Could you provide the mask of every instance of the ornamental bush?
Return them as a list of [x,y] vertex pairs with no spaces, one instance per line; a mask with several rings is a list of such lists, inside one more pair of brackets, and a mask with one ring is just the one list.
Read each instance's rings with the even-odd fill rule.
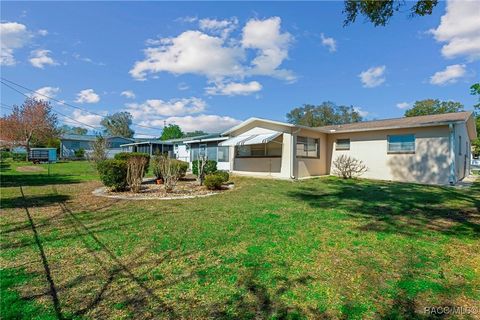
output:
[[0,151],[0,161],[3,161],[9,158],[12,158],[12,153],[8,151]]
[[75,157],[79,159],[83,159],[85,156],[85,149],[81,148],[78,148],[80,149],[74,151],[74,153]]
[[222,182],[225,183],[229,181],[229,173],[226,171],[219,171],[215,172],[215,174],[221,176],[222,178]]
[[18,153],[12,153],[12,157],[13,161],[25,161],[27,156],[27,153],[25,152],[22,152]]
[[128,157],[139,157],[137,156],[145,157],[147,160],[147,164],[146,164],[144,172],[148,172],[150,159],[150,155],[146,153],[136,152],[122,152],[115,154],[114,159],[117,160],[121,160],[126,161],[130,158]]
[[203,183],[209,190],[216,190],[221,189],[223,182],[224,178],[222,175],[216,174],[208,174],[210,175],[206,175],[206,176]]
[[[217,171],[217,162],[213,160],[207,160],[204,168],[204,172],[206,175],[211,174]],[[200,160],[196,160],[192,162],[192,173],[197,176],[198,176],[198,165]]]
[[180,179],[185,177],[187,171],[189,167],[189,163],[184,161],[173,159],[172,162],[173,163],[179,166],[179,177]]
[[127,187],[127,162],[123,160],[108,159],[102,161],[98,163],[97,168],[100,178],[104,185],[109,188],[113,191],[124,191]]

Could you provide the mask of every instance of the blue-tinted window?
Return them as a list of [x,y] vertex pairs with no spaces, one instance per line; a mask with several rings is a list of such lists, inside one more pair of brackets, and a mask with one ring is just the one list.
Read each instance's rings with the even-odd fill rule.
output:
[[392,135],[388,136],[388,152],[391,153],[415,152],[415,135],[411,134],[406,134],[408,135]]

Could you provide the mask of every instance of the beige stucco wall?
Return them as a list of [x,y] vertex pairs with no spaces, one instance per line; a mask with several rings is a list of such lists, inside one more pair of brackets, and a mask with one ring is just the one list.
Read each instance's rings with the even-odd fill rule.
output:
[[328,143],[326,134],[313,131],[305,129],[302,129],[298,131],[297,130],[295,136],[308,137],[319,139],[320,158],[302,158],[296,157],[295,166],[295,177],[300,178],[315,176],[325,175],[328,173],[327,168],[327,145]]
[[[449,184],[450,165],[449,144],[449,131],[448,126],[438,126],[436,127],[430,127],[390,130],[335,134],[330,134],[328,138],[329,150],[329,159],[328,164],[330,172],[333,173],[332,163],[336,157],[342,154],[346,154],[363,161],[368,166],[368,171],[361,176],[365,178],[387,180],[425,183],[430,184]],[[415,134],[416,150],[414,154],[387,154],[387,135],[393,135],[395,134]],[[339,151],[335,150],[335,141],[340,138],[350,138],[350,150],[346,151]]]

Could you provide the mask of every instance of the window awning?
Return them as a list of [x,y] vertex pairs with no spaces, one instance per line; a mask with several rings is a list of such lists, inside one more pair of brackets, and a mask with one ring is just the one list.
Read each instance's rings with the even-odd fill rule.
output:
[[229,139],[220,143],[219,142],[219,146],[233,146],[244,145],[263,144],[267,143],[273,140],[282,134],[282,132],[261,128],[254,128],[238,136]]

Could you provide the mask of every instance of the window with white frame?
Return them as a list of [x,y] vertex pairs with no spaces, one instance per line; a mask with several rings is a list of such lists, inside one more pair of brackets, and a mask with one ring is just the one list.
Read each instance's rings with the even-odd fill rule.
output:
[[388,138],[388,150],[387,148],[388,153],[414,153],[415,151],[415,135],[413,134],[408,134],[404,135],[389,135]]
[[336,150],[350,150],[350,139],[337,139],[336,142]]
[[304,137],[298,136],[300,137],[297,137],[296,149],[296,153],[297,157],[304,158],[319,158],[319,139],[312,138],[308,137]]
[[282,144],[275,141],[265,144],[243,145],[236,147],[236,158],[247,157],[281,157],[282,151]]

